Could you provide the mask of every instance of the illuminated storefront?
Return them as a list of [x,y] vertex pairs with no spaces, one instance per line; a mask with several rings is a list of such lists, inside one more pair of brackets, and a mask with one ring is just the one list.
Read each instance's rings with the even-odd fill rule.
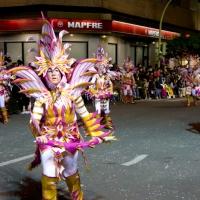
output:
[[[129,55],[136,66],[139,62],[146,67],[155,63],[156,40],[157,40],[159,33],[158,29],[115,21],[113,20],[100,20],[56,19],[48,18],[52,23],[57,33],[62,30],[66,30],[70,33],[63,37],[63,43],[69,42],[73,45],[70,51],[70,57],[74,57],[78,60],[88,57],[91,57],[94,52],[95,54],[98,43],[101,43],[105,51],[108,52],[110,57],[112,57],[112,62],[120,65]],[[37,44],[33,41],[26,42],[26,38],[33,35],[36,39],[40,38],[40,34],[42,25],[42,19],[20,19],[18,20],[0,20],[0,50],[3,51],[12,58],[13,62],[15,62],[19,59],[23,61],[26,65],[33,60],[36,54],[28,54],[28,49],[32,47],[37,47]],[[178,33],[167,31],[161,31],[162,39],[166,40],[178,35]],[[149,43],[142,42],[147,38],[149,39]],[[140,41],[137,44],[137,39]]]

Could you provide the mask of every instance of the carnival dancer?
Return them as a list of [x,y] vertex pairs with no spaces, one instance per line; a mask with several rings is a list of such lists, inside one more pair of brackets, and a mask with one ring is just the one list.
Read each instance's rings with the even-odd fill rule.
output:
[[186,80],[186,93],[187,105],[185,106],[189,107],[191,103],[191,95],[193,98],[193,103],[195,107],[197,104],[197,93],[196,91],[197,83],[195,83],[195,69],[191,67],[188,67],[188,69],[184,68],[181,69],[180,73],[182,77]]
[[125,60],[122,67],[120,67],[121,75],[122,73],[121,81],[123,92],[123,100],[124,104],[127,104],[128,100],[128,94],[129,96],[130,102],[133,104],[135,104],[133,93],[134,87],[136,86],[134,77],[133,75],[134,73],[137,69],[133,64],[129,56],[126,61]]
[[[77,168],[78,150],[82,151],[85,162],[87,166],[87,163],[83,152],[83,148],[92,147],[105,141],[111,140],[115,139],[110,132],[101,132],[103,126],[99,124],[102,118],[96,118],[96,113],[89,113],[86,108],[81,97],[82,92],[90,83],[88,82],[96,72],[93,67],[95,59],[86,59],[79,61],[72,70],[71,66],[75,61],[75,59],[68,59],[68,55],[64,51],[72,45],[68,44],[62,45],[62,36],[68,31],[61,31],[57,40],[52,26],[42,15],[44,22],[42,29],[42,37],[37,43],[40,50],[35,63],[38,67],[37,74],[29,67],[21,66],[8,71],[21,78],[14,81],[15,84],[19,84],[23,89],[22,92],[35,98],[34,108],[31,114],[30,126],[33,134],[36,139],[37,146],[35,160],[30,164],[30,170],[35,167],[41,162],[42,166],[42,194],[44,200],[57,200],[57,184],[58,180],[64,180],[69,188],[70,195],[73,200],[83,200],[83,192],[81,188],[80,177]],[[86,131],[86,136],[91,136],[92,139],[84,142],[78,128],[77,119],[75,112],[78,113],[82,120]],[[33,47],[31,51],[37,51]],[[33,36],[28,38],[34,40]],[[39,76],[42,76],[41,80]]]
[[119,77],[119,73],[115,71],[111,71],[110,68],[114,65],[110,64],[109,65],[110,58],[108,58],[108,54],[103,52],[105,51],[104,50],[100,44],[99,45],[97,49],[97,54],[94,56],[98,59],[95,63],[95,67],[98,73],[98,74],[94,75],[91,81],[94,85],[90,86],[87,92],[89,94],[90,98],[94,98],[94,103],[96,110],[98,113],[97,117],[103,117],[102,123],[106,124],[105,128],[109,129],[114,130],[114,125],[112,120],[110,116],[110,110],[109,106],[112,95],[114,95],[113,88],[113,82],[112,82],[115,78]]
[[193,72],[194,79],[193,83],[194,81],[194,86],[196,86],[192,89],[192,93],[194,100],[194,105],[197,106],[197,100],[200,96],[200,66],[196,66],[194,71]]
[[3,53],[1,51],[0,56],[0,108],[1,114],[3,121],[4,124],[7,124],[9,120],[8,119],[8,113],[6,107],[6,105],[5,105],[9,100],[10,96],[10,92],[8,86],[10,78],[11,77],[7,74],[6,73],[6,66],[3,64],[5,64],[4,59]]

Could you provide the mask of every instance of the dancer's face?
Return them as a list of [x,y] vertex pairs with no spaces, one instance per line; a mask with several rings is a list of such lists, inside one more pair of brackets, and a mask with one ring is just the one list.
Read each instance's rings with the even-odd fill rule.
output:
[[102,64],[100,64],[99,69],[99,74],[103,74],[105,71],[105,66]]
[[50,82],[57,86],[60,82],[61,80],[61,74],[58,68],[52,69],[50,68],[49,70],[48,68],[47,75]]

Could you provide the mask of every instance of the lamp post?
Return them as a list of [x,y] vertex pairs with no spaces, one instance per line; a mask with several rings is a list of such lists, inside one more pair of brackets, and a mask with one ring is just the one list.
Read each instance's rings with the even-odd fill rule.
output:
[[161,37],[162,23],[165,12],[167,8],[171,2],[173,0],[169,0],[165,7],[163,11],[160,19],[159,30],[159,34],[158,49],[158,68],[160,68],[160,57],[161,43]]

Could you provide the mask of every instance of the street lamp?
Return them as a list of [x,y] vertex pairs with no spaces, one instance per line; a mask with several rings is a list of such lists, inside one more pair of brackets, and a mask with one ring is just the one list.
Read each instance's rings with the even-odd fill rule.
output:
[[158,68],[160,68],[160,57],[161,43],[161,37],[162,23],[165,12],[167,8],[171,2],[173,0],[169,0],[165,7],[163,11],[160,19],[159,30],[159,34],[158,49]]

